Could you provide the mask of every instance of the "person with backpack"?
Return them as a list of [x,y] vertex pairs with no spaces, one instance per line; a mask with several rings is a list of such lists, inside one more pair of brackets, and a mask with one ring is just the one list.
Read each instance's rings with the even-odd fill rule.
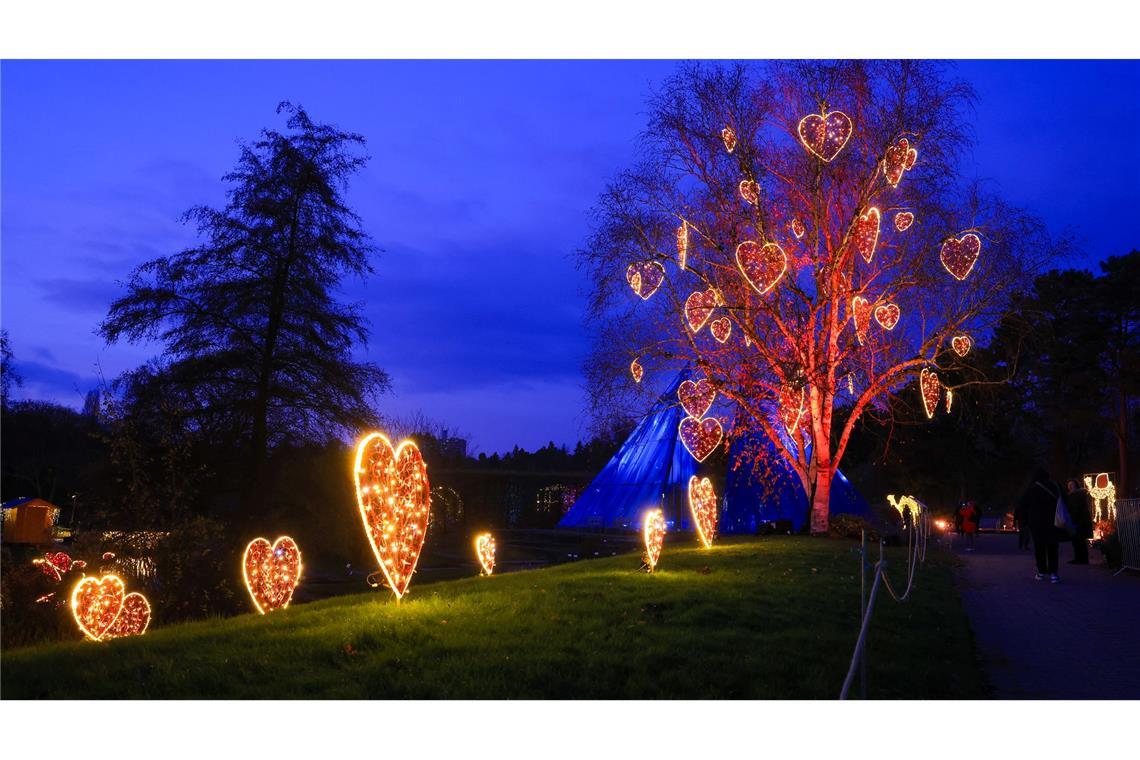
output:
[[1059,503],[1064,504],[1062,490],[1058,485],[1050,480],[1048,473],[1042,466],[1033,473],[1032,481],[1023,494],[1019,506],[1026,519],[1032,538],[1036,567],[1035,580],[1042,581],[1048,576],[1051,583],[1059,583],[1058,568],[1058,552],[1059,536],[1056,524]]

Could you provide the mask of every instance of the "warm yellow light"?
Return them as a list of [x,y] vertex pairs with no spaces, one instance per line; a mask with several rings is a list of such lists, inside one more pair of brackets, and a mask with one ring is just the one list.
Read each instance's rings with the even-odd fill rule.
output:
[[928,368],[923,368],[920,374],[920,392],[926,414],[928,419],[932,419],[937,408],[938,403],[940,399],[942,387],[937,374]]
[[496,553],[496,545],[492,534],[488,532],[479,535],[475,538],[474,545],[477,558],[481,567],[481,573],[488,576],[492,575],[495,563]]
[[1090,495],[1094,500],[1094,524],[1103,520],[1115,520],[1116,516],[1115,501],[1116,489],[1108,473],[1099,473],[1094,477],[1086,475],[1083,479],[1084,484]]
[[972,347],[972,340],[969,335],[962,335],[954,336],[951,341],[952,350],[960,357],[964,357],[968,354]]
[[717,392],[712,383],[706,378],[702,378],[696,381],[686,379],[678,387],[677,395],[682,407],[688,416],[700,419],[708,412],[715,400]]
[[901,519],[906,520],[906,512],[910,510],[912,524],[917,522],[919,516],[923,508],[922,504],[916,500],[913,496],[905,495],[898,499],[893,495],[888,495],[887,498],[890,504],[899,514]]
[[752,288],[762,295],[770,291],[782,278],[787,268],[787,255],[777,243],[761,244],[747,239],[736,247],[735,257],[738,268]]
[[832,161],[845,146],[853,131],[852,120],[842,111],[831,111],[818,114],[810,114],[802,118],[797,125],[797,134],[801,142],[807,150],[826,162]]
[[683,419],[679,425],[679,433],[680,439],[687,451],[698,461],[703,461],[717,449],[723,437],[723,429],[720,422],[716,418],[712,417],[701,420],[690,416]]
[[732,155],[737,143],[737,137],[735,131],[730,127],[726,126],[721,132],[722,140],[728,153]]
[[70,605],[73,617],[84,636],[93,641],[101,641],[144,633],[150,623],[150,604],[143,595],[136,592],[127,594],[123,580],[114,574],[105,574],[100,577],[85,576],[76,583],[71,594]]
[[271,544],[267,539],[258,537],[248,543],[243,554],[242,568],[245,584],[258,612],[263,615],[273,610],[287,608],[301,575],[302,561],[299,547],[291,537],[283,536]]
[[742,199],[754,206],[759,206],[759,186],[755,181],[749,180],[741,180],[738,186],[739,193]]
[[643,557],[644,564],[650,573],[654,572],[662,551],[663,542],[666,531],[666,523],[661,509],[655,508],[646,512],[643,519],[643,539],[645,550]]
[[709,319],[718,301],[717,293],[713,288],[709,288],[704,291],[696,291],[690,294],[686,300],[684,307],[684,312],[687,324],[693,333],[697,333]]
[[659,288],[665,278],[665,269],[658,261],[643,261],[628,265],[626,272],[627,282],[635,293],[643,300],[650,298]]
[[867,263],[871,263],[875,254],[880,233],[881,218],[880,210],[876,207],[871,207],[857,218],[851,233],[853,245]]
[[716,537],[717,525],[717,500],[714,488],[709,478],[699,478],[693,475],[688,482],[688,497],[690,510],[698,537],[705,548],[711,548]]
[[690,239],[689,228],[687,221],[683,220],[681,226],[676,229],[676,244],[678,256],[678,267],[683,270],[687,268],[687,257]]
[[732,324],[728,317],[723,317],[713,320],[710,324],[710,332],[714,338],[719,343],[724,344],[730,336],[732,328]]
[[940,251],[940,260],[946,270],[959,281],[965,280],[972,270],[980,254],[981,248],[981,241],[977,234],[968,233],[960,237],[947,239],[943,244]]
[[884,329],[890,331],[896,326],[901,316],[901,312],[898,306],[892,303],[884,303],[875,307],[874,312],[874,317],[877,323]]
[[907,138],[901,138],[898,142],[887,149],[883,161],[884,173],[889,184],[896,188],[905,172],[913,167],[917,158],[917,150],[911,146]]
[[914,214],[911,212],[902,211],[895,214],[894,219],[894,224],[897,231],[902,232],[910,227],[914,220]]
[[630,369],[631,375],[635,382],[636,383],[640,383],[643,378],[644,370],[638,359],[636,358],[630,363]]

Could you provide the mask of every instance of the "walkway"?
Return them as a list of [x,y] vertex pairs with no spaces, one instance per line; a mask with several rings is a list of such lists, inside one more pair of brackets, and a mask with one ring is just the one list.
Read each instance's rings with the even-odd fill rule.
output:
[[1128,571],[1114,578],[1097,551],[1090,551],[1091,566],[1066,565],[1072,557],[1071,544],[1061,544],[1060,585],[1035,581],[1031,551],[1018,552],[1016,535],[988,534],[979,536],[975,552],[964,552],[964,539],[954,539],[954,550],[965,562],[960,578],[963,597],[972,624],[984,668],[988,673],[997,698],[1022,699],[1140,699],[1140,575]]

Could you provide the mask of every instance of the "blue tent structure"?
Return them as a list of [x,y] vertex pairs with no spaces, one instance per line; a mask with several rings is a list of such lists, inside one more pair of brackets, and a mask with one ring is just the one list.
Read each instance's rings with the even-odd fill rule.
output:
[[[799,531],[807,517],[807,500],[796,475],[760,430],[748,431],[734,439],[727,456],[727,472],[711,472],[710,461],[699,465],[680,443],[677,430],[684,413],[676,402],[677,387],[689,376],[687,370],[680,373],[619,449],[558,523],[559,527],[638,530],[645,509],[661,506],[670,531],[691,531],[686,485],[693,474],[709,475],[723,492],[719,532],[726,534],[753,534],[764,523],[787,520]],[[872,518],[870,506],[840,472],[835,473],[831,495],[831,514],[847,513]],[[740,460],[743,450],[754,452],[757,445],[765,448],[768,454],[762,475]]]

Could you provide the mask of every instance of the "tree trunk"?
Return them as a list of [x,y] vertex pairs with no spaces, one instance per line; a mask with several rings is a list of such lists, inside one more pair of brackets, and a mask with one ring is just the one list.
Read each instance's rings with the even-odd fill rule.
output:
[[1132,495],[1130,489],[1128,445],[1128,399],[1123,387],[1123,380],[1119,386],[1119,404],[1116,434],[1118,441],[1118,467],[1116,488],[1119,498],[1127,498]]
[[813,535],[824,535],[828,534],[829,522],[830,491],[832,484],[832,475],[830,463],[824,464],[817,464],[813,492],[810,496],[810,530]]

